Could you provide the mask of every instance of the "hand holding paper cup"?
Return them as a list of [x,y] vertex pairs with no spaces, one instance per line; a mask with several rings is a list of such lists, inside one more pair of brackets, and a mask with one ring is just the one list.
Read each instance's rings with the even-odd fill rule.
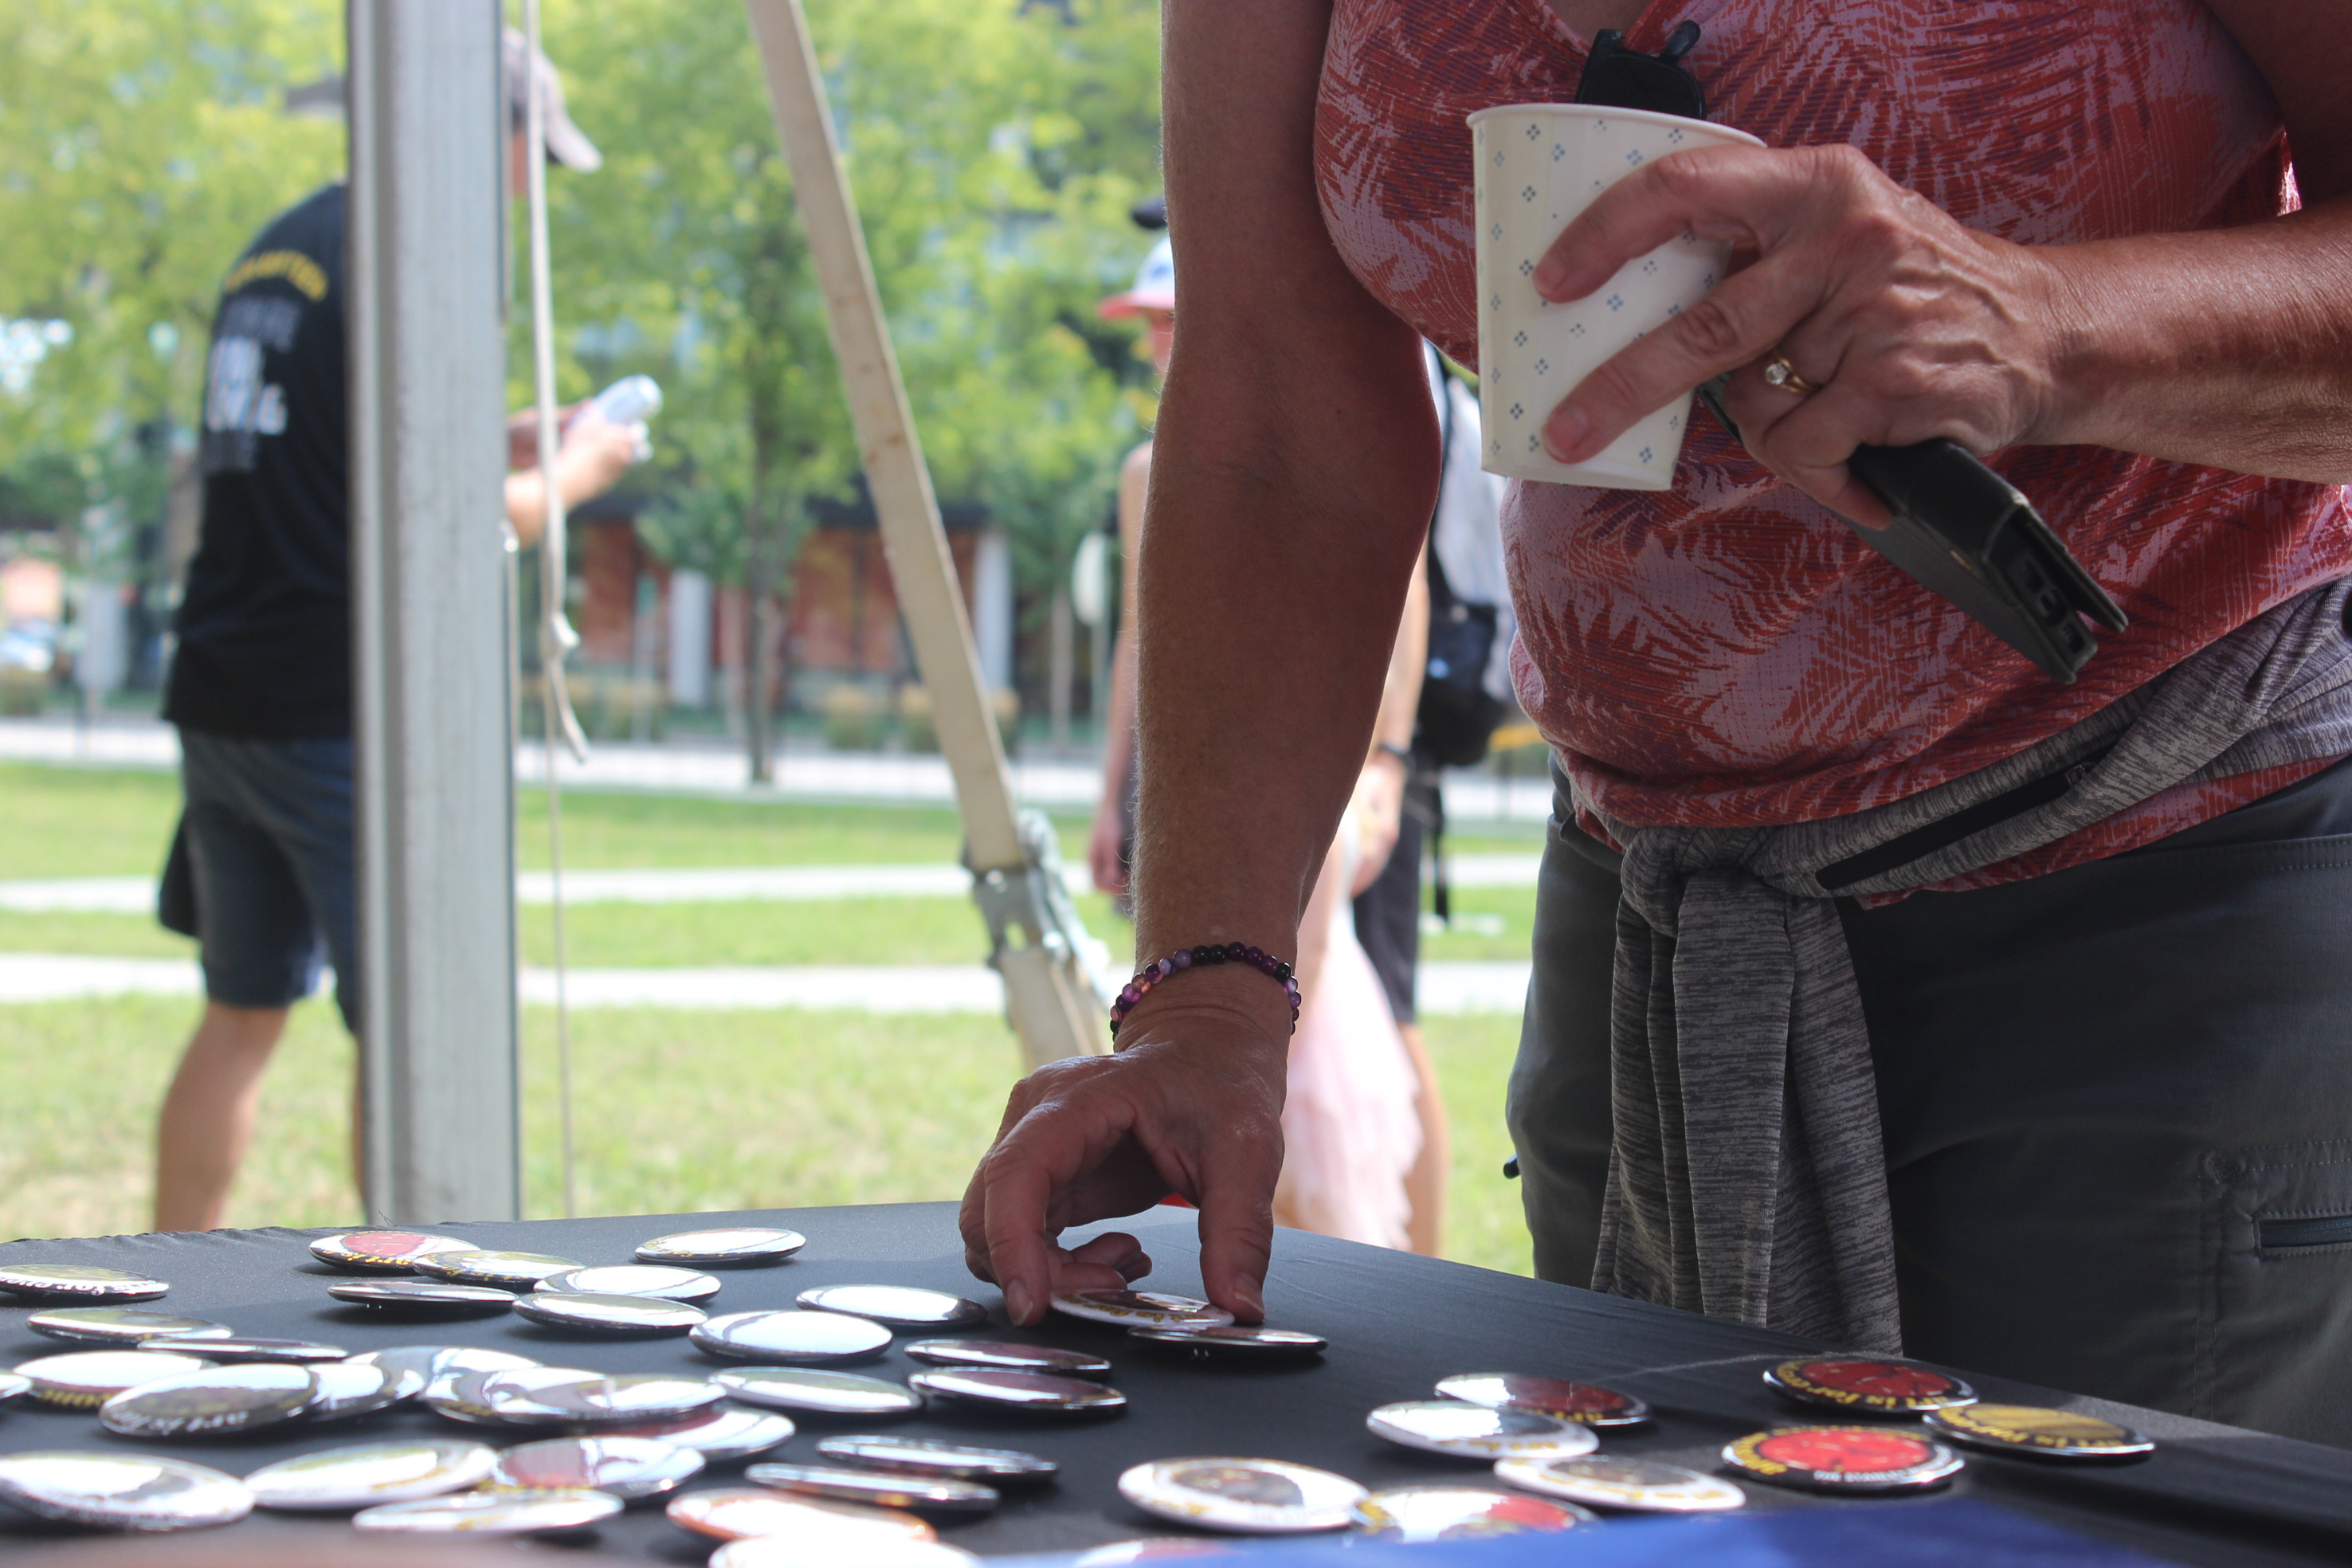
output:
[[1764,145],[1747,132],[1703,121],[1645,111],[1589,105],[1527,104],[1488,108],[1467,117],[1474,134],[1481,407],[1486,470],[1511,477],[1601,488],[1656,491],[1670,489],[1691,406],[1687,395],[1646,416],[1593,458],[1574,466],[1553,459],[1540,443],[1547,416],[1588,374],[1638,338],[1698,300],[1726,276],[1730,246],[1685,234],[1628,263],[1608,283],[1582,300],[1553,304],[1536,293],[1535,268],[1564,227],[1612,183],[1660,156],[1705,146]]

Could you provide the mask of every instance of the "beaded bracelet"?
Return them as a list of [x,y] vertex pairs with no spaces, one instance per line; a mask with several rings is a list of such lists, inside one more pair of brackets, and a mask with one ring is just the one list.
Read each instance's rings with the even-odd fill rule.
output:
[[1282,984],[1289,1002],[1292,1027],[1295,1032],[1302,998],[1291,963],[1275,958],[1257,947],[1234,942],[1183,948],[1139,970],[1110,1006],[1109,1027],[1114,1040],[1125,1017],[1155,985],[1180,972],[1196,966],[1244,962]]

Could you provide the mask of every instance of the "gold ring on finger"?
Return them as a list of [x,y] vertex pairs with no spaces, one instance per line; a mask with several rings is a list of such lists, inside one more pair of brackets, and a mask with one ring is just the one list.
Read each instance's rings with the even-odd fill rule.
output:
[[1820,385],[1803,377],[1785,356],[1776,356],[1764,364],[1762,371],[1763,379],[1769,384],[1801,397],[1811,395],[1821,390]]

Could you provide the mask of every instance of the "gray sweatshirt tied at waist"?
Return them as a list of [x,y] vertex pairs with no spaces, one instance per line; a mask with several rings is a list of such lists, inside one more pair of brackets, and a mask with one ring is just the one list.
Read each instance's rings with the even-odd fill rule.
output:
[[1624,853],[1612,994],[1613,1142],[1594,1282],[1598,1289],[1886,1353],[1901,1351],[1893,1231],[1872,1061],[1855,980],[1833,897],[1916,889],[2047,845],[2181,784],[2352,754],[2352,579],[2311,590],[2278,605],[2075,726],[1994,765],[1900,801],[1828,821],[1750,828],[1636,827],[1594,813]]

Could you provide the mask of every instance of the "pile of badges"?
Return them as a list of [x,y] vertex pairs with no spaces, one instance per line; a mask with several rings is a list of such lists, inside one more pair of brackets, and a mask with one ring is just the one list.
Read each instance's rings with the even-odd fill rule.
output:
[[[338,1345],[239,1335],[231,1325],[164,1310],[165,1282],[112,1269],[39,1266],[0,1269],[0,1300],[33,1303],[26,1328],[60,1344],[0,1377],[0,1396],[88,1413],[117,1437],[179,1441],[322,1426],[414,1400],[464,1433],[327,1447],[235,1476],[129,1447],[0,1455],[0,1500],[43,1518],[140,1532],[226,1524],[261,1510],[346,1516],[370,1532],[562,1535],[656,1501],[677,1527],[717,1542],[711,1568],[973,1568],[977,1558],[940,1541],[934,1521],[992,1512],[1011,1490],[1051,1482],[1055,1463],[1021,1449],[858,1431],[824,1436],[799,1460],[751,1464],[738,1485],[709,1486],[709,1467],[767,1456],[796,1435],[796,1418],[863,1425],[931,1412],[1059,1422],[1117,1415],[1128,1407],[1108,1359],[1086,1351],[957,1334],[988,1321],[980,1301],[896,1284],[840,1284],[799,1290],[785,1310],[715,1310],[725,1269],[783,1261],[806,1244],[793,1232],[731,1226],[656,1237],[619,1265],[480,1247],[458,1237],[394,1229],[345,1233],[310,1244],[335,1300],[394,1317],[511,1313],[541,1329],[582,1339],[680,1335],[708,1359],[693,1372],[613,1373],[486,1349],[420,1344],[351,1355]],[[1725,1477],[1600,1450],[1604,1436],[1654,1421],[1644,1400],[1599,1384],[1517,1373],[1471,1371],[1441,1378],[1427,1397],[1381,1405],[1364,1418],[1367,1432],[1399,1447],[1490,1467],[1491,1479],[1370,1489],[1343,1475],[1279,1458],[1222,1455],[1153,1459],[1118,1476],[1120,1496],[1151,1517],[1228,1535],[1353,1531],[1372,1539],[1425,1542],[1581,1528],[1610,1513],[1698,1513],[1743,1508],[1748,1493]],[[2063,1461],[2130,1460],[2154,1449],[2145,1436],[2088,1413],[1981,1403],[1959,1378],[1913,1362],[1833,1356],[1786,1360],[1763,1373],[1770,1391],[1836,1419],[1754,1432],[1721,1450],[1724,1469],[1743,1479],[1846,1496],[1938,1488],[1963,1468],[1960,1447]],[[1298,1330],[1241,1324],[1210,1301],[1119,1289],[1054,1294],[1064,1317],[1122,1328],[1138,1352],[1232,1366],[1297,1367],[1326,1352],[1325,1339]],[[1122,1542],[1084,1560],[1099,1568],[1208,1550],[1192,1537]],[[901,1347],[921,1368],[900,1382],[857,1369],[918,1330]]]

